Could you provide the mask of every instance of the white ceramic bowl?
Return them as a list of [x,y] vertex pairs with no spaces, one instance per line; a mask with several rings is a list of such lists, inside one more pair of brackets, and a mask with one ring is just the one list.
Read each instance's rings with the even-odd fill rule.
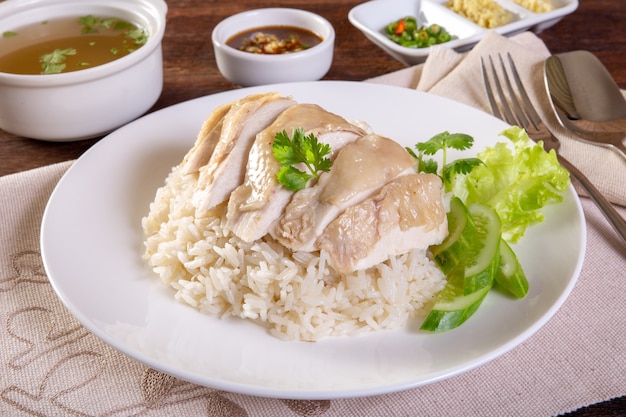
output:
[[[332,63],[334,48],[335,33],[333,27],[327,20],[320,16],[304,10],[285,8],[266,8],[248,11],[233,15],[220,22],[214,29],[212,33],[212,39],[215,57],[218,69],[227,79],[241,86],[252,86],[284,82],[313,81],[321,79],[328,71]],[[288,54],[264,55],[241,51],[225,44],[232,36],[247,30],[265,26],[294,26],[309,30],[322,38],[322,42],[306,50]]]
[[[385,27],[390,23],[407,16],[417,17],[417,11],[421,10],[421,17],[425,24],[437,24],[445,28],[455,39],[444,44],[448,47],[460,51],[471,49],[486,33],[487,29],[481,27],[444,6],[447,0],[377,0],[364,2],[351,9],[348,16],[350,22],[358,29],[371,41],[391,56],[408,65],[414,65],[424,62],[428,56],[432,48],[423,48],[415,49],[401,46],[388,39],[384,31]],[[556,8],[552,11],[538,14],[531,12],[516,4],[511,0],[497,0],[501,5],[512,13],[513,17],[511,22],[492,30],[503,35],[511,35],[527,30],[531,30],[538,33],[561,20],[564,16],[573,12],[578,6],[578,0],[551,0]]]
[[0,2],[0,34],[26,25],[50,19],[91,14],[95,16],[114,16],[134,23],[146,28],[149,33],[149,39],[141,48],[126,56],[106,64],[74,72],[45,75],[19,75],[0,72],[0,129],[24,137],[58,142],[78,140],[100,136],[142,115],[153,105],[161,94],[163,83],[163,72],[161,43],[165,28],[165,16],[168,8],[163,0],[14,0]]

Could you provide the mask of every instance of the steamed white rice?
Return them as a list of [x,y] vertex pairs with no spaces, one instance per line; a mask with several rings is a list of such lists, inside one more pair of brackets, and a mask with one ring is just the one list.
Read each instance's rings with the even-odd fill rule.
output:
[[421,249],[389,260],[375,267],[347,275],[339,275],[328,266],[325,253],[292,252],[268,236],[254,243],[244,243],[224,229],[224,205],[212,212],[198,217],[191,201],[196,178],[195,174],[184,175],[181,168],[175,167],[159,190],[142,224],[146,238],[144,259],[161,279],[175,290],[175,298],[207,314],[221,316],[230,315],[252,320],[267,326],[272,334],[283,339],[315,341],[328,336],[351,335],[365,331],[397,328],[405,325],[409,318],[423,316],[432,305],[434,297],[445,285],[445,277]]

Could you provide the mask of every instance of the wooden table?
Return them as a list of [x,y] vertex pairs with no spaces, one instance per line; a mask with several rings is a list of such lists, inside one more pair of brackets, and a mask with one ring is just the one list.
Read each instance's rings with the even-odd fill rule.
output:
[[[211,29],[222,19],[237,12],[259,7],[259,2],[255,0],[233,1],[179,0],[169,0],[168,25],[163,43],[164,61],[164,88],[161,97],[150,111],[156,110],[198,97],[231,89],[238,88],[221,76],[216,67],[210,40]],[[621,88],[626,89],[626,2],[613,0],[581,0],[577,11],[540,35],[551,51],[556,53],[579,49],[589,50],[596,54],[607,67]],[[347,16],[349,9],[360,2],[356,0],[308,0],[306,8],[329,19],[336,29],[335,61],[325,79],[358,81],[404,68],[403,64],[391,58],[372,44],[356,29],[349,23]],[[100,139],[63,143],[51,143],[22,138],[0,130],[0,175],[10,174],[53,163],[77,158]],[[626,397],[583,408],[570,416],[618,416],[626,410]],[[297,0],[265,1],[262,6],[303,7],[302,2]]]
[[[211,29],[222,19],[234,13],[258,7],[258,1],[252,0],[237,1],[169,0],[168,25],[163,43],[164,55],[164,87],[162,95],[151,111],[201,96],[236,88],[237,87],[221,76],[216,67],[210,40]],[[604,63],[622,88],[626,88],[626,31],[624,24],[626,20],[626,2],[611,0],[581,0],[578,10],[540,35],[552,52],[556,53],[579,49],[584,49],[594,52]],[[388,56],[372,44],[355,28],[349,23],[347,16],[349,9],[360,2],[356,0],[309,0],[307,8],[328,18],[336,29],[337,37],[334,62],[326,78],[341,80],[362,80],[401,69],[404,65]],[[65,143],[49,143],[17,137],[0,130],[0,176],[57,162],[77,158],[99,139]],[[264,6],[302,7],[302,3],[296,0],[262,2]]]

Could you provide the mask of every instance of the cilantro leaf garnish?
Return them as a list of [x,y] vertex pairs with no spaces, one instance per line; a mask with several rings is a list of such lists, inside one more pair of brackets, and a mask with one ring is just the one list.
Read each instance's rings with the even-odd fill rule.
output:
[[115,30],[121,30],[126,29],[132,26],[130,23],[120,19],[112,17],[113,18],[102,18],[96,17],[92,15],[86,15],[78,18],[79,24],[83,26],[80,32],[84,34],[93,33],[97,33],[99,28],[103,28],[107,29],[112,28]]
[[[450,133],[446,131],[434,136],[427,141],[415,144],[415,148],[418,152],[418,154],[409,149],[409,153],[417,160],[417,171],[421,172],[438,174],[448,185],[451,181],[454,173],[465,174],[471,172],[474,167],[482,163],[478,158],[466,158],[456,160],[448,164],[447,161],[447,150],[450,149],[460,150],[460,151],[469,149],[473,144],[474,140],[470,135],[459,133]],[[424,158],[424,155],[433,155],[442,150],[442,164],[443,168],[440,172],[436,161],[430,158]]]
[[443,165],[446,166],[447,149],[450,148],[458,150],[465,150],[470,148],[473,144],[473,138],[467,134],[457,133],[452,134],[446,131],[434,136],[427,141],[416,144],[416,149],[422,153],[428,155],[434,155],[439,151],[443,151]]
[[42,74],[57,74],[62,72],[66,65],[67,56],[72,55],[76,55],[76,50],[73,48],[66,49],[55,49],[53,52],[40,56],[39,60],[41,64],[42,70]]
[[91,15],[89,15],[85,16],[79,17],[78,22],[84,27],[81,29],[81,33],[85,34],[92,33],[96,33],[97,29],[96,28],[99,24],[100,19],[97,18]]
[[483,163],[479,158],[464,158],[462,159],[458,159],[444,166],[442,173],[442,177],[446,183],[450,183],[452,180],[452,174],[467,174],[471,172],[473,168]]
[[141,28],[137,28],[135,29],[130,29],[126,31],[125,35],[129,38],[134,40],[135,45],[142,45],[146,43],[148,39],[148,34],[145,29]]
[[[291,139],[285,130],[276,133],[272,148],[274,156],[280,166],[277,176],[278,182],[284,187],[292,191],[297,191],[304,188],[311,178],[319,178],[321,172],[328,172],[332,165],[332,160],[325,157],[331,153],[331,149],[328,144],[320,143],[314,134],[305,135],[304,129],[298,128],[293,130]],[[303,164],[306,170],[304,171],[295,167],[299,164]]]
[[81,33],[83,34],[98,33],[98,28],[111,29],[117,31],[125,31],[125,36],[133,40],[135,45],[142,45],[146,43],[148,38],[148,34],[146,30],[140,27],[134,27],[130,22],[116,18],[101,18],[90,15],[79,17],[78,21],[80,25],[82,25]]

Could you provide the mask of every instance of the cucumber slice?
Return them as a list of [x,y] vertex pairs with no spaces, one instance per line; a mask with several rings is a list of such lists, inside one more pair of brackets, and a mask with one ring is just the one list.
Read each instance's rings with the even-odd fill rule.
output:
[[500,265],[495,277],[496,288],[516,298],[523,298],[528,294],[529,285],[522,267],[514,252],[505,240],[501,238],[500,245]]
[[435,260],[443,272],[447,274],[463,259],[476,238],[476,228],[466,207],[458,197],[452,197],[450,201],[450,210],[447,214],[448,229],[449,231],[448,235],[441,244],[432,246],[429,248]]
[[493,208],[482,204],[471,204],[468,209],[476,229],[476,237],[472,245],[469,247],[464,259],[466,265],[465,270],[464,291],[466,295],[474,292],[486,287],[491,287],[499,267],[500,259],[501,224],[499,216]]
[[[438,263],[448,269],[446,286],[437,296],[435,304],[419,329],[427,331],[439,332],[449,330],[459,326],[475,313],[493,285],[500,263],[501,226],[499,217],[493,208],[480,204],[472,204],[467,210],[460,200],[452,198],[448,217],[452,222],[452,243],[445,241],[433,251]],[[465,230],[457,230],[463,223],[461,217],[465,217]]]
[[464,295],[470,294],[487,286],[491,287],[494,278],[499,266],[499,244],[501,237],[501,225],[499,217],[493,208],[480,204],[472,204],[468,209],[458,197],[453,197],[450,202],[450,210],[447,215],[449,231],[448,237],[439,245],[430,248],[435,260],[443,272],[447,274],[462,261],[466,264],[465,273]]
[[464,295],[464,278],[465,264],[462,262],[448,274],[446,286],[437,296],[435,304],[420,327],[421,330],[435,332],[440,332],[450,330],[459,326],[472,316],[479,307],[492,286],[487,286],[470,294]]

